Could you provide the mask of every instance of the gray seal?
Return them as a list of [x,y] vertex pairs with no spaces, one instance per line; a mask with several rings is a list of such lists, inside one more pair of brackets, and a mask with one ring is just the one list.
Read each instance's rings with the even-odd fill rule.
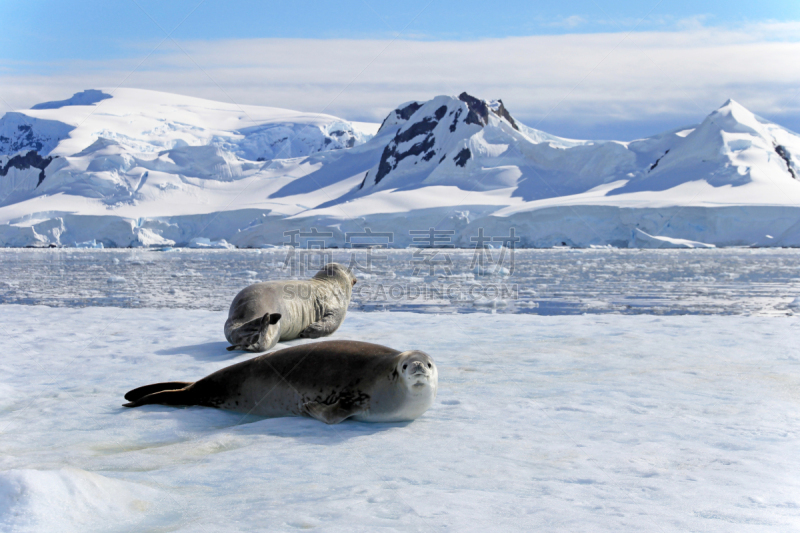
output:
[[184,406],[208,406],[267,417],[308,416],[329,424],[339,423],[348,418],[368,422],[393,422],[413,420],[423,414],[432,404],[437,392],[438,372],[432,358],[423,352],[415,350],[401,352],[384,346],[358,341],[337,340],[303,344],[265,354],[222,369],[196,382],[166,382],[140,387],[127,393],[125,408],[153,404]]
[[344,320],[356,279],[346,267],[336,263],[328,263],[311,280],[273,281],[253,284],[240,291],[233,300],[224,329],[225,337],[231,345],[228,350],[239,349],[252,352],[261,352],[271,349],[277,342],[301,338],[317,338],[329,335],[336,331]]

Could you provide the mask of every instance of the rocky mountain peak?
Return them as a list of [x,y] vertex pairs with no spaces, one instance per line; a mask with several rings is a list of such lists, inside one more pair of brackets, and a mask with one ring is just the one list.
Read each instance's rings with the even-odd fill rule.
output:
[[489,102],[463,92],[457,97],[439,96],[427,102],[408,102],[393,110],[384,121],[379,132],[388,133],[391,127],[397,128],[393,139],[388,143],[376,168],[367,173],[360,187],[362,189],[367,185],[378,185],[390,174],[416,173],[426,171],[445,162],[452,151],[452,164],[463,168],[472,157],[466,140],[491,123],[491,116],[496,120],[505,121],[514,129],[519,131],[518,125],[500,100]]

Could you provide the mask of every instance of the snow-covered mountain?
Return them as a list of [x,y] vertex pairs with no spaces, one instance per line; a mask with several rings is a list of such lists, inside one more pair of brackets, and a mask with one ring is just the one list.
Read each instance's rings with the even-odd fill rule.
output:
[[285,231],[331,231],[327,245],[343,246],[347,233],[394,232],[391,246],[406,246],[414,242],[409,230],[453,230],[452,243],[467,247],[482,227],[485,235],[506,235],[513,226],[522,246],[606,245],[642,247],[723,245],[800,246],[800,136],[756,116],[734,101],[728,101],[698,125],[631,142],[569,140],[529,128],[515,119],[501,101],[484,101],[464,93],[403,104],[389,114],[381,125],[348,122],[335,117],[254,106],[239,106],[150,91],[123,89],[115,92],[85,91],[63,101],[46,103],[0,117],[0,245],[23,246],[69,245],[94,240],[106,246],[186,245],[199,240],[226,241],[243,248],[288,243]]
[[[331,116],[252,106],[239,106],[150,91],[121,89],[113,96],[98,90],[83,91],[66,100],[39,104],[24,112],[8,113],[0,119],[0,155],[9,156],[0,160],[18,171],[0,182],[0,199],[6,204],[37,196],[60,193],[101,199],[108,205],[129,200],[143,187],[150,171],[179,176],[228,181],[259,170],[265,160],[294,158],[322,151],[348,148],[364,142],[373,136],[375,128],[372,124],[350,123]],[[34,172],[44,168],[40,159],[46,158],[50,180],[33,182],[21,164],[15,162],[26,150]]]

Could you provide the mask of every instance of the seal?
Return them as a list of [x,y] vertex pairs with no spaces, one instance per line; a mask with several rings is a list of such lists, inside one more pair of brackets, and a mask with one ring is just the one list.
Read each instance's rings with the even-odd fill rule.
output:
[[150,385],[131,390],[125,396],[127,408],[153,404],[176,406],[207,406],[267,417],[307,416],[329,424],[339,423],[348,418],[368,422],[392,422],[413,420],[423,414],[432,404],[438,389],[438,371],[431,357],[422,351],[413,350],[401,352],[381,345],[357,341],[337,340],[303,344],[265,354],[219,370],[196,382],[169,382]]
[[253,284],[240,291],[233,300],[224,329],[225,337],[231,345],[228,350],[239,349],[252,352],[261,352],[271,349],[277,342],[301,338],[318,338],[332,334],[344,320],[356,279],[347,268],[337,263],[328,263],[311,280],[273,281]]

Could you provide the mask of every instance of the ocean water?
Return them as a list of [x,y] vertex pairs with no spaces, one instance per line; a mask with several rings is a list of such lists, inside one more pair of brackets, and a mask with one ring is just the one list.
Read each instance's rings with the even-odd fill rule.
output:
[[484,256],[469,250],[329,250],[322,253],[282,249],[264,250],[63,250],[0,249],[0,303],[39,304],[62,307],[108,306],[134,308],[173,308],[226,310],[233,296],[246,285],[259,281],[310,277],[322,263],[333,260],[353,267],[358,279],[350,309],[366,311],[394,310],[433,313],[460,313],[483,312],[551,315],[598,314],[788,315],[800,308],[800,249],[630,250],[606,249],[488,250]]

